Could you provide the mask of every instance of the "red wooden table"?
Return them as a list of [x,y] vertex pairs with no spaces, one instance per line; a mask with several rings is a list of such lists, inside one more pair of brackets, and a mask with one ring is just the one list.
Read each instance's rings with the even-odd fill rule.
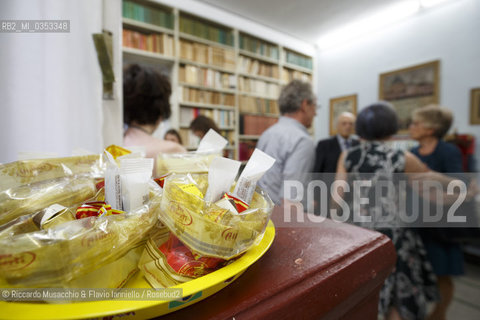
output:
[[385,279],[393,268],[396,257],[392,242],[382,234],[353,226],[327,220],[315,227],[303,228],[293,228],[277,227],[275,240],[266,254],[233,283],[210,297],[193,305],[165,316],[160,319],[330,319],[369,320],[377,319],[377,308],[379,291]]

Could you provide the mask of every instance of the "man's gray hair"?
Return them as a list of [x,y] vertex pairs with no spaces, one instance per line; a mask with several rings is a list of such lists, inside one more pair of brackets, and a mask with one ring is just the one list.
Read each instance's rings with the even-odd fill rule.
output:
[[306,100],[311,103],[315,100],[315,96],[312,91],[310,83],[297,80],[293,80],[283,88],[280,94],[278,101],[279,108],[282,115],[284,114],[293,113],[299,110],[303,101]]

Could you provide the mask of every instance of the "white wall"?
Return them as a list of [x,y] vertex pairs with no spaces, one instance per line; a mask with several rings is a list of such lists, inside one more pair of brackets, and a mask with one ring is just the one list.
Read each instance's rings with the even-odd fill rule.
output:
[[317,53],[318,100],[322,107],[316,119],[316,139],[328,137],[329,99],[334,97],[352,94],[357,94],[360,108],[378,100],[378,81],[380,73],[438,59],[440,60],[440,103],[454,111],[455,118],[453,127],[457,128],[459,133],[470,133],[477,136],[476,157],[480,162],[480,126],[471,126],[469,122],[470,88],[480,87],[480,0],[457,0],[429,10],[425,10],[406,20],[383,30],[363,37],[355,41],[333,49]]
[[61,156],[71,155],[72,149],[79,147],[99,153],[103,145],[102,130],[102,87],[101,76],[91,34],[100,32],[102,19],[102,2],[94,0],[79,1],[73,0],[2,0],[0,4],[0,19],[61,19],[70,20],[70,33],[0,33],[0,162],[16,161],[18,152],[24,151],[53,152]]

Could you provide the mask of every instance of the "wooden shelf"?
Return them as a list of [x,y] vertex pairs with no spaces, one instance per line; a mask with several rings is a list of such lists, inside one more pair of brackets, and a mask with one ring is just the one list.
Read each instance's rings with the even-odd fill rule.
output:
[[240,115],[247,115],[262,116],[267,117],[278,118],[281,116],[278,114],[262,113],[246,112],[239,111]]
[[183,82],[179,82],[178,85],[188,87],[195,88],[208,91],[215,91],[223,93],[235,94],[237,92],[233,89],[225,89],[210,87],[203,86],[199,85],[191,84]]
[[235,74],[235,71],[233,70],[228,69],[220,67],[213,65],[201,63],[185,59],[180,59],[179,62],[181,64],[187,64],[199,67],[206,68],[222,72],[226,73]]
[[239,76],[247,77],[255,79],[264,81],[273,83],[278,84],[280,83],[280,80],[278,78],[274,78],[265,76],[257,75],[246,73],[239,73]]
[[144,62],[153,63],[157,63],[160,61],[168,64],[172,64],[175,62],[175,58],[173,57],[157,53],[139,49],[127,47],[123,47],[122,50],[124,56],[131,58],[134,60],[136,59],[140,60]]
[[202,43],[206,45],[214,46],[226,49],[233,50],[234,50],[234,47],[220,43],[210,40],[209,40],[199,37],[185,33],[181,32],[179,32],[179,37],[183,39],[192,41]]
[[[263,119],[266,122],[275,122],[280,116],[279,114],[254,112],[257,110],[277,111],[276,103],[281,87],[285,83],[283,79],[288,71],[300,77],[306,75],[313,80],[314,71],[285,61],[288,54],[293,53],[310,60],[309,56],[279,44],[272,40],[261,38],[261,35],[248,34],[242,31],[191,13],[172,6],[158,4],[151,0],[134,1],[141,6],[159,8],[168,14],[168,20],[164,27],[150,23],[123,17],[118,18],[123,28],[147,34],[161,34],[169,45],[173,45],[173,56],[127,47],[121,49],[123,61],[143,63],[169,75],[173,92],[171,126],[181,129],[189,150],[196,150],[196,146],[188,146],[191,134],[187,132],[190,124],[185,122],[198,113],[211,116],[225,124],[235,123],[235,126],[227,126],[221,127],[231,144],[226,148],[231,156],[239,157],[239,141],[258,140],[260,135],[239,135],[239,117],[252,118],[247,116],[268,117]],[[209,87],[201,84],[207,82],[199,78],[198,84],[180,81],[180,71],[187,66],[208,69],[201,72],[203,76],[227,78],[235,87]],[[196,91],[208,98],[201,101],[216,101],[223,104],[202,103],[191,101],[182,101],[183,93]],[[244,67],[251,63],[263,67],[272,75],[278,71],[277,78],[247,72],[255,70]],[[241,81],[245,84],[259,84],[255,89],[266,89],[253,92],[248,92],[238,89]],[[199,35],[211,34],[209,30],[219,31],[219,37],[204,38]],[[253,112],[241,112],[240,107],[243,102],[247,103],[244,108]],[[185,57],[198,58],[201,62],[185,59]],[[225,84],[212,81],[207,81],[212,85]],[[170,29],[171,18],[173,18],[173,28]],[[212,53],[218,53],[219,57],[212,57]],[[121,43],[122,32],[117,40]],[[196,23],[195,28],[187,23]],[[186,46],[181,46],[181,42],[187,42]],[[210,64],[214,59],[218,64]],[[192,32],[196,35],[191,34],[180,30]],[[188,52],[181,52],[185,47]],[[222,103],[230,103],[234,105],[226,105]],[[206,33],[200,29],[206,28]],[[289,60],[303,62],[304,60],[295,60]],[[246,86],[241,88],[255,88]],[[226,43],[216,42],[220,40]],[[200,49],[200,51],[189,51]]]
[[283,66],[284,68],[296,70],[298,71],[312,75],[313,74],[313,70],[303,67],[299,66],[289,63],[284,63]]
[[247,92],[239,91],[238,94],[243,95],[250,96],[258,98],[260,98],[272,100],[275,100],[279,97],[274,97],[262,95],[260,94]]
[[188,101],[190,102],[184,102],[180,101],[179,104],[182,107],[196,108],[213,109],[220,109],[230,111],[235,111],[236,109],[234,106],[222,105],[213,104],[199,103]]
[[[223,127],[219,126],[219,128],[220,130],[231,131],[235,130],[235,127]],[[181,124],[179,126],[180,129],[190,129],[190,126],[189,125]]]
[[258,140],[260,137],[260,135],[246,135],[240,134],[239,137],[239,139],[246,140]]
[[244,56],[259,60],[261,60],[268,63],[278,65],[280,61],[275,59],[264,56],[254,53],[251,52],[247,50],[239,49],[239,54],[244,55]]
[[151,31],[173,35],[174,35],[174,30],[164,27],[132,19],[123,17],[122,20],[123,25],[127,25],[127,26],[139,28],[147,31]]

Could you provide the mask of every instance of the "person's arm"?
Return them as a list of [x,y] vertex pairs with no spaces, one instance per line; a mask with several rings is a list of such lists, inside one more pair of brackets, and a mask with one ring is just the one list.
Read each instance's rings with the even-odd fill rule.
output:
[[421,182],[427,180],[440,182],[444,185],[448,185],[452,180],[452,178],[437,172],[431,170],[419,159],[415,155],[410,152],[406,151],[405,154],[405,167],[404,172],[407,173],[410,181],[416,181]]
[[[412,187],[420,196],[424,197],[424,182],[429,181],[439,182],[445,187],[454,180],[454,179],[440,173],[432,171],[414,155],[407,151],[405,154],[405,171],[408,175],[409,182]],[[456,192],[449,195],[444,192],[442,193],[443,203],[448,204],[454,203],[459,198],[459,193]],[[470,187],[472,188],[468,188],[467,198],[473,197],[477,192],[476,188]],[[429,200],[432,202],[437,202],[436,193],[428,192]]]
[[[288,156],[285,160],[282,173],[282,184],[280,197],[284,198],[283,182],[286,180],[290,180],[299,181],[303,187],[304,195],[302,201],[304,205],[307,205],[306,199],[307,189],[307,185],[310,179],[309,175],[312,171],[315,159],[315,151],[313,142],[308,138],[302,138],[297,143],[288,155]],[[309,205],[313,207],[313,202]]]

